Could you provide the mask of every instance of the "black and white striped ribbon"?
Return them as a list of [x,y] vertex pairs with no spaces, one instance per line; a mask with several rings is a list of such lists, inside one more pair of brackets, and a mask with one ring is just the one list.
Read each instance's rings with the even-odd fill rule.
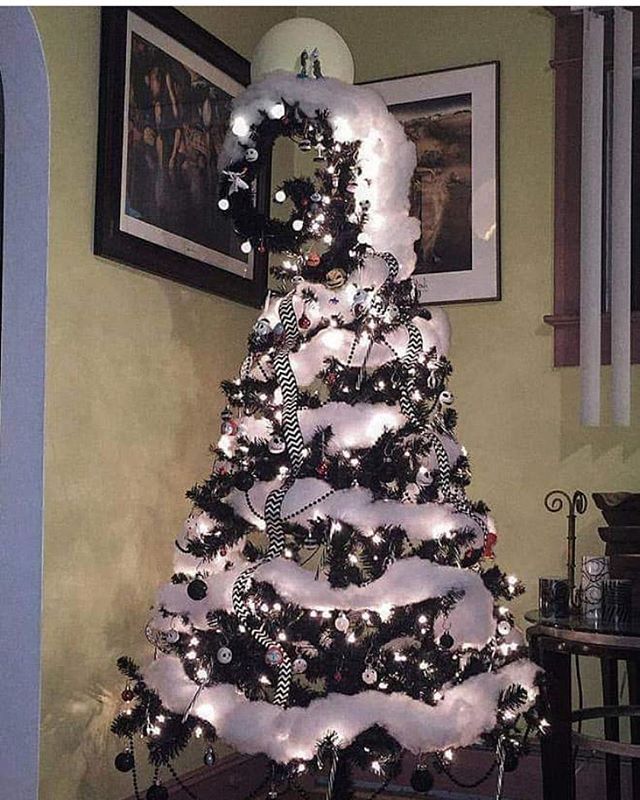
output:
[[[285,331],[285,346],[276,352],[272,360],[277,382],[282,394],[282,430],[291,466],[290,474],[283,484],[270,492],[266,499],[264,516],[269,544],[265,556],[242,572],[233,584],[232,595],[233,609],[240,620],[246,623],[251,613],[246,604],[246,595],[250,589],[253,575],[260,566],[281,556],[285,546],[285,534],[281,510],[285,496],[295,481],[304,459],[304,443],[298,420],[298,388],[289,357],[289,350],[298,340],[298,326],[293,304],[293,298],[290,293],[280,302],[279,315]],[[274,704],[283,707],[287,705],[292,675],[291,660],[281,644],[271,639],[263,624],[258,628],[251,629],[251,635],[266,649],[272,647],[278,648],[282,654],[274,700]]]

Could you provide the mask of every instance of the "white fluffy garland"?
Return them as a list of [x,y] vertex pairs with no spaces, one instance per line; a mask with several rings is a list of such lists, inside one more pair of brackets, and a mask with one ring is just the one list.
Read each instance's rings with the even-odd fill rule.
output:
[[[336,693],[311,702],[309,706],[283,709],[263,701],[250,701],[229,683],[203,688],[193,708],[194,715],[213,724],[225,742],[245,753],[262,753],[279,762],[286,763],[296,759],[308,760],[314,757],[317,742],[333,730],[339,735],[339,747],[344,748],[360,733],[375,724],[383,726],[405,748],[415,753],[442,751],[449,747],[464,747],[473,744],[481,734],[495,728],[496,708],[500,693],[515,682],[530,690],[528,701],[521,707],[523,711],[532,704],[535,693],[532,688],[537,669],[530,661],[518,661],[496,671],[471,677],[459,685],[443,689],[443,697],[434,707],[399,693],[387,695],[377,691],[366,691],[350,696]],[[197,687],[187,676],[179,659],[172,656],[161,656],[146,669],[144,675],[146,682],[159,693],[167,707],[174,712],[183,713],[193,698]]]
[[[343,589],[333,589],[323,575],[314,581],[311,572],[293,562],[281,559],[260,566],[255,574],[255,580],[268,582],[284,600],[309,610],[371,611],[386,615],[396,606],[413,605],[426,600],[441,597],[451,590],[464,591],[464,597],[456,603],[448,616],[447,622],[456,645],[482,648],[495,633],[495,623],[493,619],[493,599],[477,572],[435,564],[426,560],[411,557],[393,563],[379,579],[364,586],[350,586]],[[194,627],[207,627],[206,616],[209,611],[232,610],[232,588],[235,580],[248,563],[239,557],[233,567],[222,572],[217,572],[206,579],[208,591],[205,601],[194,601],[189,598],[183,585],[165,584],[159,591],[156,605],[176,614],[187,615]]]
[[261,110],[266,113],[283,100],[290,104],[297,103],[305,114],[312,116],[319,110],[330,110],[329,120],[337,142],[361,141],[359,164],[362,170],[355,194],[356,202],[370,201],[369,219],[362,232],[376,251],[392,251],[402,266],[400,276],[407,277],[416,265],[413,243],[419,236],[419,222],[409,216],[408,185],[416,165],[416,148],[407,138],[401,125],[388,110],[382,98],[372,90],[363,87],[347,85],[335,79],[301,80],[291,73],[277,71],[251,86],[234,100],[230,126],[219,162],[222,168],[243,157],[243,147],[251,143],[248,126],[261,123]]

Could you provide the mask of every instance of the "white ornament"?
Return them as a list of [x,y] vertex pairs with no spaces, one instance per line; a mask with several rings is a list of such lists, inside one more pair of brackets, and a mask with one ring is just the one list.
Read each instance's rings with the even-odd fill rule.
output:
[[268,320],[264,319],[260,319],[254,326],[253,331],[256,336],[260,338],[264,338],[268,336],[272,331],[271,326]]
[[377,681],[378,677],[377,671],[372,667],[367,667],[362,674],[362,679],[365,684],[370,685],[374,684]]
[[245,158],[247,162],[254,162],[258,160],[259,154],[257,149],[253,148],[248,148],[245,152]]
[[218,202],[218,206],[220,210],[225,211],[229,209],[230,205],[229,201],[226,197],[224,198],[220,198]]
[[286,448],[285,440],[281,435],[274,434],[269,441],[268,447],[269,451],[273,454],[280,454],[284,452]]
[[511,630],[511,624],[507,620],[503,620],[498,623],[497,628],[498,632],[501,636],[505,636],[509,634]]
[[165,632],[165,639],[168,643],[172,644],[176,643],[179,639],[179,632],[174,629],[171,629]]
[[232,652],[230,648],[226,646],[222,646],[217,652],[217,661],[221,664],[227,664],[231,662],[232,658]]
[[335,620],[334,624],[336,629],[340,632],[344,633],[348,630],[349,626],[349,620],[347,616],[342,611]]
[[453,394],[449,390],[445,390],[440,393],[439,402],[443,405],[451,405],[454,400]]
[[294,674],[300,674],[306,672],[307,666],[307,662],[303,657],[297,657],[293,662],[292,667]]

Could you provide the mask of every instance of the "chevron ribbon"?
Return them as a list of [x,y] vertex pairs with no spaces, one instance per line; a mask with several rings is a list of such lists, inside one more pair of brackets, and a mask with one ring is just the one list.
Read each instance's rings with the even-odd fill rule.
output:
[[[401,389],[400,405],[402,413],[417,427],[425,429],[426,425],[416,406],[413,396],[415,389],[415,380],[414,369],[419,355],[422,351],[423,345],[422,335],[418,327],[409,320],[405,325],[408,335],[407,349],[402,361],[407,373],[407,378]],[[485,519],[480,515],[473,511],[471,504],[467,498],[453,491],[451,483],[451,467],[446,450],[440,439],[434,432],[430,430],[429,441],[435,453],[440,479],[440,487],[445,500],[453,505],[457,511],[468,516],[478,524],[482,531],[485,539],[488,533],[488,529]]]
[[[232,590],[233,609],[240,620],[247,623],[251,613],[244,601],[252,583],[252,576],[260,566],[281,556],[285,546],[285,536],[282,515],[282,506],[285,496],[295,481],[304,459],[304,442],[298,421],[298,388],[289,357],[289,350],[296,344],[298,337],[298,326],[293,304],[293,297],[290,293],[280,303],[279,316],[285,331],[284,347],[276,352],[272,360],[277,382],[282,394],[282,428],[291,466],[289,477],[278,487],[269,493],[266,500],[264,516],[269,544],[265,556],[242,572],[235,581]],[[277,648],[282,656],[273,704],[283,707],[287,706],[292,675],[291,660],[281,644],[272,640],[266,631],[264,623],[258,628],[250,628],[251,636],[265,648]]]

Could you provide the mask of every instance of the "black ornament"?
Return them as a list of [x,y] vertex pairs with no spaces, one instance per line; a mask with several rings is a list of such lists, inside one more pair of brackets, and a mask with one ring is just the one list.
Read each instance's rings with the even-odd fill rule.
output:
[[130,772],[134,767],[134,756],[131,751],[125,750],[117,755],[114,762],[117,770],[121,772]]
[[146,796],[147,800],[168,800],[169,794],[167,789],[164,785],[160,784],[152,784],[147,791]]
[[254,484],[254,479],[252,475],[246,471],[242,471],[237,473],[234,477],[233,481],[234,485],[238,490],[243,491],[249,491]]
[[504,772],[512,772],[516,770],[518,766],[519,760],[518,754],[513,746],[505,745],[504,752]]
[[411,785],[415,792],[427,794],[432,788],[434,784],[434,778],[426,767],[418,765],[412,774],[410,781]]
[[440,637],[439,642],[440,646],[446,649],[448,649],[452,647],[454,643],[454,639],[448,632],[444,632],[442,636]]
[[396,476],[396,467],[391,459],[385,459],[380,466],[378,472],[378,476],[380,481],[384,483],[390,482],[394,480]]
[[264,481],[269,480],[273,478],[275,472],[272,465],[269,461],[265,460],[263,461],[259,461],[255,464],[254,471],[255,475],[258,480]]
[[205,752],[203,758],[204,764],[207,766],[214,766],[216,760],[216,756],[215,752],[212,748],[208,748]]
[[203,580],[196,578],[187,585],[187,593],[190,598],[197,601],[203,600],[207,593],[208,589],[207,585]]
[[130,702],[134,697],[134,693],[132,689],[128,687],[123,690],[121,694],[122,700],[126,702]]

